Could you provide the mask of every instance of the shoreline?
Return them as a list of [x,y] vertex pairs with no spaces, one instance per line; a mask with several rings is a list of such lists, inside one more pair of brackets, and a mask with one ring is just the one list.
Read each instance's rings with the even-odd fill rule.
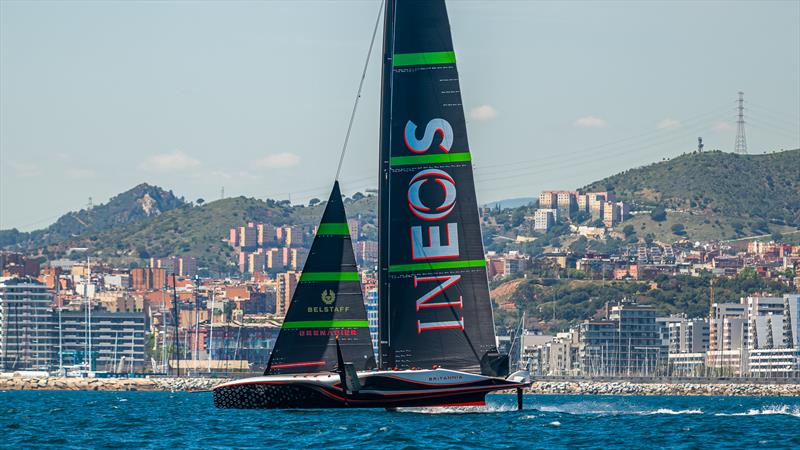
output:
[[231,380],[226,378],[170,378],[166,377],[140,378],[77,378],[55,377],[17,377],[0,378],[0,391],[28,390],[97,391],[140,391],[163,392],[186,392],[207,391],[220,384]]
[[[535,381],[530,388],[525,390],[525,394],[550,395],[628,395],[651,396],[772,396],[800,396],[800,383],[765,384],[761,383],[744,383],[678,382],[672,383],[656,382],[606,381]],[[94,391],[139,391],[162,392],[189,392],[208,391],[217,385],[231,380],[227,378],[91,378],[36,377],[18,377],[0,377],[0,391],[31,390]]]
[[673,383],[657,382],[634,382],[621,381],[537,381],[525,392],[532,394],[559,395],[623,395],[646,396],[725,396],[774,397],[800,396],[800,382],[794,383],[768,384],[760,383],[739,383],[721,382],[717,383],[705,381],[699,382],[677,382]]

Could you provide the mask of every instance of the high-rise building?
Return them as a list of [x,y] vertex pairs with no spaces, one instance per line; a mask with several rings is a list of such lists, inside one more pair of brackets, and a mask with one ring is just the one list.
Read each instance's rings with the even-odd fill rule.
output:
[[275,314],[280,317],[284,317],[290,305],[293,294],[299,281],[300,273],[293,271],[286,272],[277,274],[276,279],[276,301]]
[[266,252],[260,248],[255,252],[247,254],[247,265],[246,272],[251,274],[264,271],[267,263]]
[[603,222],[606,227],[611,227],[615,226],[620,223],[622,219],[621,210],[619,204],[611,202],[605,202],[602,209],[603,211]]
[[534,216],[534,230],[541,231],[546,231],[553,225],[557,222],[558,214],[556,209],[546,209],[540,208],[535,211]]
[[360,236],[360,231],[361,231],[359,219],[349,219],[347,220],[349,232],[352,240],[357,240]]
[[668,323],[669,331],[669,354],[690,353],[703,353],[708,350],[709,340],[709,327],[708,322],[704,319],[689,319],[683,318],[681,321]]
[[167,271],[163,268],[137,268],[131,269],[131,283],[134,291],[143,291],[164,288],[167,284]]
[[290,226],[284,227],[285,245],[288,247],[297,247],[302,246],[303,242],[303,234],[301,226]]
[[606,320],[583,322],[580,326],[579,354],[584,374],[591,375],[636,375],[645,376],[654,374],[657,370],[662,348],[659,330],[659,326],[656,322],[656,309],[650,306],[623,302],[606,308]]
[[[145,363],[145,333],[146,315],[145,311],[135,312],[110,312],[96,307],[91,313],[91,359],[93,367],[97,370],[116,371],[119,367],[124,372],[141,370]],[[78,311],[62,311],[61,316],[62,329],[61,336],[64,365],[78,364],[83,359],[90,360],[84,353],[87,347],[87,316],[84,310]],[[56,357],[57,361],[58,328],[55,329]],[[50,322],[58,323],[58,317],[56,312]]]
[[166,274],[170,275],[174,274],[178,276],[193,277],[197,274],[197,265],[196,258],[189,256],[171,256],[163,258],[150,258],[150,268],[159,268],[164,269]]
[[557,204],[557,191],[542,191],[539,195],[539,208],[543,208],[547,209],[551,208],[555,208]]
[[305,261],[308,255],[308,251],[302,248],[292,248],[289,253],[289,257],[288,266],[293,270],[298,271],[302,271]]
[[0,278],[0,366],[4,370],[33,369],[46,369],[52,361],[55,347],[53,340],[51,306],[54,297],[47,289],[45,285],[31,278]]
[[245,250],[251,251],[255,249],[258,245],[258,230],[254,223],[248,223],[247,226],[243,226],[239,228],[239,237],[238,242],[240,247]]
[[376,241],[368,240],[363,240],[355,242],[354,249],[358,264],[366,266],[376,265],[377,262],[378,254],[378,246]]
[[39,277],[40,265],[38,261],[19,253],[7,252],[0,252],[0,276],[5,277]]
[[569,191],[559,191],[556,195],[557,201],[556,208],[560,217],[568,218],[572,218],[577,209],[577,205],[576,198],[577,192]]
[[271,269],[281,269],[284,267],[281,261],[280,252],[279,248],[272,248],[265,250],[266,264],[266,268]]
[[365,303],[369,328],[373,346],[373,349],[377,358],[378,348],[378,293],[377,288],[371,288],[367,290],[367,294],[365,298]]
[[588,207],[588,211],[590,215],[593,220],[602,220],[604,217],[604,206],[606,202],[604,198],[598,195],[594,195],[592,192],[586,195],[588,198],[587,203]]
[[259,223],[256,227],[257,229],[257,243],[259,247],[263,248],[269,245],[274,243],[276,240],[276,227],[270,224]]

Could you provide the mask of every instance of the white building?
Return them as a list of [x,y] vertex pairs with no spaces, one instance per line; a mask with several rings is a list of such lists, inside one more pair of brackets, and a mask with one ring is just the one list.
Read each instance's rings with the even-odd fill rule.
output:
[[378,292],[377,288],[370,288],[366,294],[365,304],[368,322],[373,348],[377,358],[378,350]]
[[557,222],[558,217],[558,213],[557,209],[552,209],[540,208],[535,211],[534,216],[534,230],[541,231],[546,231],[553,225]]
[[52,293],[48,292],[45,286],[37,281],[27,278],[0,278],[0,367],[4,370],[33,369],[45,369],[52,362],[55,345],[53,332],[51,304],[53,300]]
[[690,353],[694,354],[703,353],[708,350],[709,338],[709,329],[708,322],[704,319],[688,319],[684,318],[677,322],[669,323],[669,354],[685,354]]

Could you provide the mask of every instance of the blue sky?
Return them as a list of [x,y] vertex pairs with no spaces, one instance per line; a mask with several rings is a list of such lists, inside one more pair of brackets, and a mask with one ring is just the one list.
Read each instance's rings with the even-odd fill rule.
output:
[[[141,182],[157,184],[189,199],[218,199],[223,185],[226,194],[303,201],[328,194],[380,1],[158,2],[22,2],[0,1],[0,228],[39,229],[63,213],[83,207],[90,195],[96,204]],[[800,147],[800,1],[626,2],[449,1],[449,7],[476,174],[479,202],[537,195],[542,188],[575,188],[616,172],[693,150],[700,135],[709,149],[733,150],[737,91],[745,91],[750,153]],[[376,186],[380,70],[372,59],[341,180],[345,194]]]

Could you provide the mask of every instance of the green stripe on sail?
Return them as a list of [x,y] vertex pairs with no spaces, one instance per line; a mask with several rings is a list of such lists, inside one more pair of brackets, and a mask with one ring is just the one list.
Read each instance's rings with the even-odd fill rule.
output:
[[392,166],[439,163],[460,162],[464,162],[471,161],[471,154],[468,152],[463,152],[461,153],[453,153],[429,155],[415,155],[392,157],[390,161]]
[[403,66],[422,65],[451,64],[456,62],[454,51],[447,51],[445,52],[434,52],[412,53],[408,53],[394,54],[393,61],[393,66],[398,67]]
[[303,272],[300,279],[300,282],[317,281],[360,281],[359,274],[358,272]]
[[347,223],[321,223],[318,228],[317,233],[319,235],[349,235],[349,228]]
[[298,321],[284,322],[282,326],[283,329],[290,328],[368,328],[369,326],[368,320],[318,320],[316,321]]
[[396,265],[391,265],[389,268],[389,272],[399,272],[420,271],[429,270],[452,269],[470,268],[485,267],[486,263],[484,259],[478,260],[470,260],[454,261],[438,262],[420,263]]

